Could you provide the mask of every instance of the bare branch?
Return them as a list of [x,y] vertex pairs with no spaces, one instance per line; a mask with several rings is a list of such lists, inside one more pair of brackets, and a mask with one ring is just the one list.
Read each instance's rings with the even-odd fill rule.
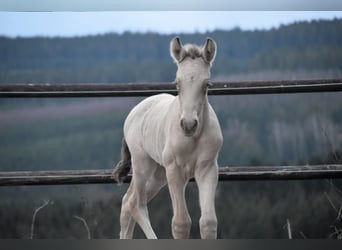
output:
[[74,218],[80,220],[82,222],[86,229],[88,237],[88,239],[91,239],[91,236],[89,228],[85,219],[81,217],[77,216],[74,216]]
[[324,192],[325,197],[326,197],[330,204],[337,213],[339,213],[339,211],[334,204],[327,193],[328,192]]
[[331,226],[334,228],[334,232],[328,236],[331,238],[336,237],[336,239],[337,239],[341,240],[342,238],[342,229],[339,229],[334,226]]
[[338,220],[336,221],[340,220],[342,212],[342,205],[340,205],[340,207],[337,218],[336,220]]
[[336,151],[333,146],[333,145],[325,129],[324,130],[322,123],[321,125],[321,129],[323,133],[326,138],[331,150],[331,152],[332,152],[336,162],[337,163],[341,161],[340,157],[337,155]]
[[303,239],[307,239],[307,238],[303,232],[301,230],[300,233],[303,238]]
[[336,186],[332,180],[330,180],[330,184],[335,192],[340,195],[342,195],[342,192],[340,188]]
[[32,219],[31,228],[31,232],[30,239],[33,239],[34,235],[34,229],[35,225],[36,217],[39,211],[48,205],[51,202],[48,200],[44,200],[43,206],[42,204],[40,207],[36,208],[36,209],[33,215]]
[[287,224],[288,238],[291,239],[292,239],[292,235],[291,226],[289,219],[287,219]]

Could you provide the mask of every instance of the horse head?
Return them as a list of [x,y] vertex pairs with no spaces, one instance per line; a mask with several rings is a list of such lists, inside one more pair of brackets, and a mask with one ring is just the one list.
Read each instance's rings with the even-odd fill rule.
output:
[[205,43],[202,47],[192,44],[182,45],[179,37],[175,37],[171,42],[170,47],[170,53],[178,67],[176,75],[176,84],[180,106],[180,110],[179,123],[185,135],[190,136],[194,135],[197,130],[200,126],[202,113],[207,102],[207,88],[211,85],[210,78],[210,69],[213,61],[214,61],[216,53],[216,42],[210,38],[207,38]]

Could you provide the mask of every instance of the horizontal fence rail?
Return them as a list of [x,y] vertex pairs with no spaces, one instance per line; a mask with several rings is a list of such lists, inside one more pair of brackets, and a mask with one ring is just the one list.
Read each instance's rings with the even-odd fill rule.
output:
[[[177,94],[175,84],[171,83],[110,83],[108,84],[0,84],[0,97],[5,98],[52,97],[117,97],[140,96],[148,96],[161,93]],[[315,80],[294,80],[274,81],[224,82],[213,82],[213,86],[208,89],[208,94],[213,95],[227,95],[250,94],[269,94],[292,93],[319,92],[323,92],[342,91],[342,79],[317,79]]]
[[[342,178],[342,165],[307,165],[303,166],[267,166],[245,167],[219,167],[219,181],[238,180],[294,180],[317,179],[322,179],[326,178],[331,179],[338,178]],[[79,184],[90,184],[115,183],[111,176],[112,171],[110,168],[105,170],[83,170],[37,171],[26,171],[4,172],[0,172],[0,186],[40,185]],[[123,182],[127,183],[130,182],[132,176],[128,175]]]

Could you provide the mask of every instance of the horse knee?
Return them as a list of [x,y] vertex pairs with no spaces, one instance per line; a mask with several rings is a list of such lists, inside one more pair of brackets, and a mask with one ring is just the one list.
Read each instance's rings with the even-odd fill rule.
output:
[[129,196],[126,194],[125,194],[122,200],[121,209],[120,217],[122,221],[123,220],[124,220],[130,217],[131,213],[130,202]]
[[121,207],[121,216],[119,217],[123,217],[123,218],[132,216],[134,212],[134,208],[136,207],[136,202],[134,198],[131,194],[127,194],[127,192],[123,197]]
[[204,239],[216,239],[217,235],[217,219],[215,218],[211,218],[201,217],[199,222],[200,226],[201,238]]
[[188,215],[188,217],[181,219],[177,219],[173,218],[172,221],[172,233],[174,238],[177,239],[185,239],[189,237],[191,226],[191,219]]
[[146,212],[146,205],[145,205],[138,200],[138,197],[132,194],[126,199],[125,200],[122,206],[122,210],[123,209],[129,213],[133,217],[136,222],[140,221],[142,217]]

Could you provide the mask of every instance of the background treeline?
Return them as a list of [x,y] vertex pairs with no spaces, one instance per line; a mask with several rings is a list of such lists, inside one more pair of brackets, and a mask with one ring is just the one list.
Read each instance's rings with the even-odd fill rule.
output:
[[[52,83],[67,82],[97,82],[144,81],[173,81],[175,66],[170,59],[169,52],[169,43],[175,34],[169,35],[162,35],[154,33],[133,33],[127,32],[122,34],[109,34],[94,36],[67,38],[45,38],[41,37],[29,38],[12,38],[0,37],[0,82],[48,82]],[[279,70],[332,70],[340,72],[342,63],[342,19],[321,21],[300,22],[269,30],[242,31],[238,28],[228,31],[218,30],[204,34],[180,34],[184,42],[189,42],[202,44],[206,36],[213,37],[218,45],[218,52],[213,74],[217,76],[238,73]]]
[[[264,80],[330,78],[342,77],[342,19],[294,23],[269,30],[243,31],[237,28],[229,31],[219,30],[206,33],[161,35],[152,33],[129,33],[69,38],[45,38],[41,37],[25,38],[0,37],[0,83],[46,83],[173,81],[176,68],[169,55],[169,42],[176,35],[180,35],[184,43],[203,43],[206,36],[214,38],[218,45],[218,54],[212,69],[212,80]],[[112,168],[119,158],[123,123],[128,111],[143,98],[120,98],[34,99],[0,99],[0,171],[22,170],[73,169],[93,169]],[[264,165],[342,163],[342,99],[340,93],[317,93],[309,94],[256,95],[252,96],[211,96],[210,101],[218,115],[224,137],[224,143],[219,158],[219,165]],[[312,181],[257,182],[232,182],[219,184],[216,200],[220,238],[287,238],[287,231],[285,225],[287,218],[291,222],[294,238],[337,238],[342,235],[342,221],[339,213],[342,203],[341,182],[325,180]],[[87,221],[93,238],[117,238],[119,230],[119,214],[121,198],[128,185],[77,185],[52,187],[0,187],[0,238],[29,238],[32,215],[46,198],[54,202],[38,213],[34,238],[86,238],[87,234],[83,224],[73,216],[81,216]],[[151,220],[158,236],[170,239],[172,210],[167,188],[152,203],[150,209]],[[193,220],[192,237],[199,237],[198,224],[199,212],[196,185],[192,183],[187,190],[188,205]],[[136,236],[142,237],[141,231],[137,230]]]

